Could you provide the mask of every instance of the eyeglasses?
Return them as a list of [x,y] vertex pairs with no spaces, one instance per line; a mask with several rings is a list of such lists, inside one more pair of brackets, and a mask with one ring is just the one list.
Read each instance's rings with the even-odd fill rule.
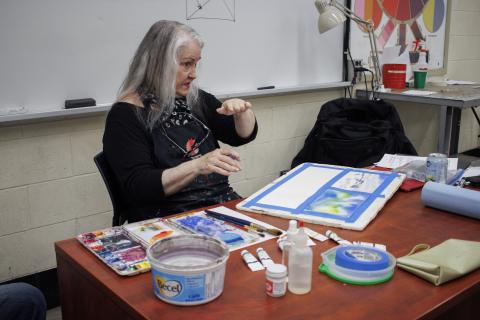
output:
[[183,153],[183,157],[186,158],[193,158],[197,153],[200,147],[208,138],[211,130],[201,121],[196,117],[193,114],[184,112],[178,112],[178,114],[183,114],[190,117],[205,130],[206,133],[200,142],[195,142],[192,146],[191,150],[187,150],[178,144],[168,135],[164,126],[163,122],[161,122],[162,133],[168,140],[171,143],[175,146]]

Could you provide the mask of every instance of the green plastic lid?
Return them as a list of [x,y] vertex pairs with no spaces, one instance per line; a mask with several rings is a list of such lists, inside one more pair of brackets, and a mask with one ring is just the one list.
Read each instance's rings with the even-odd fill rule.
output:
[[325,274],[335,280],[350,284],[359,285],[373,285],[383,283],[388,281],[392,278],[393,274],[393,271],[382,278],[379,278],[375,280],[364,280],[366,281],[358,280],[354,280],[347,278],[339,276],[330,270],[329,271],[329,267],[326,264],[322,263],[319,267],[320,272]]

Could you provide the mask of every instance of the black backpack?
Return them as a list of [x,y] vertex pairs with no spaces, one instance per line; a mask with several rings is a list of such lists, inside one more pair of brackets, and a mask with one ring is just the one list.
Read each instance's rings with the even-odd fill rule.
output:
[[304,162],[313,162],[327,164],[332,164],[353,167],[366,167],[380,160],[385,153],[396,154],[418,155],[415,149],[406,136],[400,119],[396,110],[393,105],[382,100],[375,101],[340,98],[328,102],[323,105],[318,115],[315,125],[306,138],[304,146],[292,161],[292,168]]

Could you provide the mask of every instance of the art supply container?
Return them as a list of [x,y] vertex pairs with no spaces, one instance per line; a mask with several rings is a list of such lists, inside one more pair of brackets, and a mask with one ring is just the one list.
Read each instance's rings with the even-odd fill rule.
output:
[[336,280],[346,283],[358,285],[372,285],[386,282],[392,278],[396,261],[395,257],[388,252],[373,248],[354,245],[344,245],[335,247],[321,254],[323,262],[319,267],[319,271]]
[[426,164],[425,175],[425,181],[431,181],[445,184],[447,180],[448,159],[446,155],[441,153],[431,153],[427,158]]
[[425,70],[418,70],[414,71],[414,87],[420,89],[426,88],[425,87],[426,79],[427,75],[427,71]]
[[266,292],[268,296],[275,297],[280,297],[285,295],[287,286],[287,267],[282,264],[272,264],[267,267],[266,274]]
[[383,83],[385,88],[400,89],[405,88],[406,84],[406,64],[383,64]]
[[224,243],[212,237],[197,235],[181,235],[159,240],[147,249],[147,256],[152,268],[154,294],[160,299],[171,304],[188,306],[203,304],[211,301],[218,297],[223,291],[226,265],[229,255],[229,249]]

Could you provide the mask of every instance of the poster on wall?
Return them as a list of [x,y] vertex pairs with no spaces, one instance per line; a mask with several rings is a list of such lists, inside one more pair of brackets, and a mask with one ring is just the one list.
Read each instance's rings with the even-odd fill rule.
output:
[[[426,50],[428,59],[428,69],[443,71],[446,66],[445,58],[448,3],[448,0],[351,0],[351,8],[355,14],[365,20],[373,22],[378,51],[381,57],[383,51],[391,53],[389,48],[397,47],[396,53],[398,56],[407,55],[411,64],[415,64],[418,60],[420,50]],[[361,59],[364,64],[370,65],[370,48],[366,29],[351,21],[350,49],[353,59]]]

